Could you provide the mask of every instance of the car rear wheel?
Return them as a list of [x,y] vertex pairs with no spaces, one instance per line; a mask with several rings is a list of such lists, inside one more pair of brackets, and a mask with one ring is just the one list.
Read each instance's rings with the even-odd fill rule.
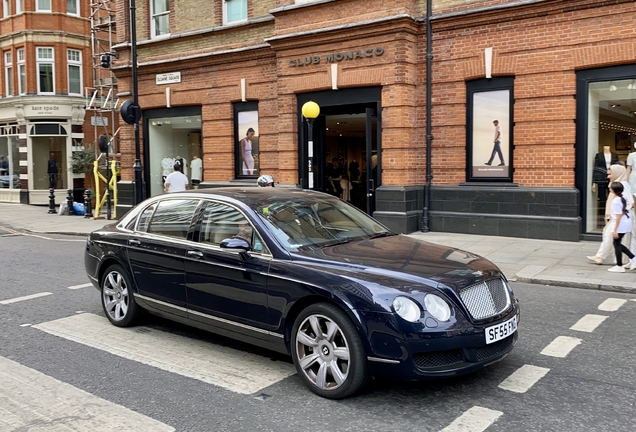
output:
[[116,326],[125,327],[133,325],[140,315],[140,310],[135,301],[133,296],[131,280],[126,271],[119,265],[112,265],[105,272],[101,282],[102,300],[103,308],[109,321]]
[[315,393],[323,397],[331,399],[340,399],[352,395],[363,387],[367,378],[367,363],[363,345],[359,335],[353,324],[343,311],[333,305],[322,303],[318,303],[310,306],[301,312],[294,324],[292,331],[292,357],[298,373],[306,385]]

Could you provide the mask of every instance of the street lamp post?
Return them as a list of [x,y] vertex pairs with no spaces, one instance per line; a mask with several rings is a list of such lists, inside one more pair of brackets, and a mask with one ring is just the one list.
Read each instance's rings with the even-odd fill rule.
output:
[[302,115],[306,118],[308,126],[308,142],[307,147],[308,169],[308,188],[311,189],[314,187],[313,158],[313,123],[320,113],[320,108],[318,104],[312,101],[309,101],[302,105]]

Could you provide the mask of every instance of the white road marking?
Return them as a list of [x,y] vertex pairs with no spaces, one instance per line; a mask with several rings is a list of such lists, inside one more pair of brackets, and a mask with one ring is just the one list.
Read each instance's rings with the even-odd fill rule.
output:
[[0,304],[6,305],[18,302],[37,298],[47,296],[53,294],[50,292],[43,292],[41,293],[35,294],[16,298],[0,301]]
[[482,407],[474,406],[457,418],[448,426],[439,432],[480,432],[485,430],[497,420],[503,413],[499,411],[492,410]]
[[608,318],[607,316],[588,314],[583,317],[575,324],[569,329],[572,330],[586,332],[590,333],[594,331],[602,322]]
[[241,394],[253,394],[296,373],[293,365],[221,346],[145,327],[142,334],[133,328],[121,328],[113,326],[105,317],[85,313],[35,325],[33,327],[57,336],[108,352],[112,354],[221,387]]
[[503,381],[498,387],[502,389],[518,393],[524,393],[532,387],[537,382],[548,373],[551,369],[530,365],[524,365]]
[[8,359],[0,356],[0,413],[0,430],[6,431],[13,430],[45,430],[87,432],[125,430],[156,432],[172,432],[174,428],[122,406],[113,403]]
[[571,351],[583,341],[580,339],[571,337],[563,336],[559,336],[545,348],[541,352],[541,354],[554,357],[565,358]]
[[84,288],[93,286],[92,283],[86,283],[86,284],[71,286],[68,287],[68,289],[74,290]]
[[598,309],[602,311],[614,311],[618,310],[621,306],[627,302],[627,300],[623,299],[610,298],[605,300],[602,304],[598,306]]
[[25,323],[27,324],[22,324],[19,326],[24,327],[29,327],[33,325],[29,323]]

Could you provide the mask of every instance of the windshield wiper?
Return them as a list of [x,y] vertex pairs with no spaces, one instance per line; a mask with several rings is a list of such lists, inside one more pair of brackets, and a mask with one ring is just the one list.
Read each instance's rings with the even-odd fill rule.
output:
[[382,233],[377,233],[370,236],[369,239],[373,239],[393,235],[395,234],[391,232],[380,232]]
[[326,243],[325,243],[318,245],[321,247],[327,247],[334,246],[336,245],[349,243],[351,241],[348,239],[341,239]]

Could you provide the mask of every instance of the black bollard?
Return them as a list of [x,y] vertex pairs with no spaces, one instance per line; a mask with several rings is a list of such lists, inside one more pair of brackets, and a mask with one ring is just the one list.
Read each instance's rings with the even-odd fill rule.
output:
[[86,211],[84,218],[91,218],[93,217],[91,201],[91,191],[87,189],[84,194],[84,200]]
[[49,191],[49,207],[48,214],[56,214],[55,205],[55,201],[54,188],[50,188]]
[[73,190],[68,188],[67,193],[68,215],[75,215],[73,208]]

